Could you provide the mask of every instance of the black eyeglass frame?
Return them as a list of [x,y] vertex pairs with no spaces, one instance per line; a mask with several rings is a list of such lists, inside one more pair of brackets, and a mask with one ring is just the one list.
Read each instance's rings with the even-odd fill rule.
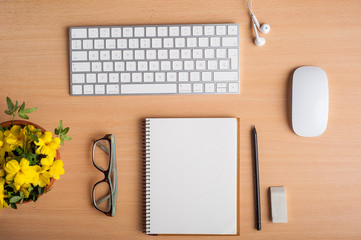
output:
[[[108,216],[115,216],[116,210],[117,188],[117,172],[116,161],[115,142],[115,138],[113,134],[107,134],[102,138],[95,141],[92,148],[92,161],[94,166],[100,171],[104,174],[104,179],[99,181],[93,186],[92,195],[93,204],[96,209]],[[106,139],[109,143],[109,164],[107,169],[104,169],[96,164],[94,158],[95,149],[98,145],[102,146],[103,145],[99,142]],[[95,198],[95,190],[97,186],[105,181],[108,185],[111,193],[96,202]],[[97,205],[110,198],[110,211],[104,211],[97,206]],[[107,151],[103,146],[102,150]],[[113,173],[113,180],[110,178]]]

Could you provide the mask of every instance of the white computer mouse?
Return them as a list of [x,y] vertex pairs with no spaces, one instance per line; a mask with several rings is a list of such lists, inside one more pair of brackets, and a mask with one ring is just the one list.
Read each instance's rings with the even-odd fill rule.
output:
[[329,106],[329,97],[328,80],[326,72],[319,67],[309,66],[304,66],[296,69],[293,75],[292,92],[292,126],[295,133],[300,136],[307,137],[315,137],[323,134],[327,127]]

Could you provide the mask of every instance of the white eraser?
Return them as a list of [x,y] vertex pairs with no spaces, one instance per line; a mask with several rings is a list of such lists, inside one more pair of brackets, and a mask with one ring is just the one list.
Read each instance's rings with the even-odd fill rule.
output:
[[287,223],[287,208],[286,195],[285,188],[283,187],[270,187],[271,202],[272,218],[272,222],[275,223]]

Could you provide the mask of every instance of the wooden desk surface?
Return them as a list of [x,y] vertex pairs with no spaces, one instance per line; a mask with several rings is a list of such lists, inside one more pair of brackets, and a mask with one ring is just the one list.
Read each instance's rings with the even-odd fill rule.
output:
[[[240,121],[240,217],[239,222],[240,236],[215,237],[209,236],[158,236],[161,239],[361,239],[361,203],[361,116],[361,57],[361,1],[322,0],[318,1],[266,0],[254,1],[253,7],[260,23],[267,22],[272,28],[270,33],[265,36],[267,43],[262,49],[253,45],[253,34],[245,1],[237,0],[222,1],[218,0],[126,0],[112,1],[108,0],[44,1],[0,1],[0,121],[9,120],[4,113],[6,95],[40,108],[30,115],[32,121],[52,131],[61,118],[71,129],[72,141],[61,148],[62,159],[65,163],[66,174],[54,185],[53,190],[37,202],[23,205],[18,211],[7,209],[0,212],[0,239],[148,239],[152,238],[142,233],[141,216],[142,185],[141,120],[147,117],[238,117]],[[233,22],[240,24],[241,60],[241,94],[222,96],[138,96],[116,97],[73,97],[69,96],[68,39],[68,28],[72,26],[101,25],[168,24],[195,23],[218,23]],[[289,86],[291,73],[301,65],[314,65],[322,67],[328,73],[330,92],[329,122],[327,130],[322,136],[315,138],[302,138],[293,133],[289,119]],[[107,133],[112,133],[116,135],[118,174],[118,196],[116,217],[110,218],[100,213],[92,207],[90,194],[92,185],[102,177],[91,163],[91,146],[94,139],[102,137]],[[259,136],[259,143],[263,230],[259,233],[254,226],[254,202],[250,130],[256,124]],[[272,224],[270,217],[269,186],[286,186],[289,224]]]

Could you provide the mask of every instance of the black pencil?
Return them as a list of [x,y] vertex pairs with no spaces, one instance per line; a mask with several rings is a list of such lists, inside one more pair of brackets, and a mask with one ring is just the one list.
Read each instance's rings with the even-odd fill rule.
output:
[[259,177],[259,172],[258,153],[257,133],[255,126],[254,128],[253,131],[253,137],[254,157],[254,161],[255,183],[255,198],[256,204],[255,202],[256,208],[256,226],[257,230],[261,231],[261,216],[260,197]]

